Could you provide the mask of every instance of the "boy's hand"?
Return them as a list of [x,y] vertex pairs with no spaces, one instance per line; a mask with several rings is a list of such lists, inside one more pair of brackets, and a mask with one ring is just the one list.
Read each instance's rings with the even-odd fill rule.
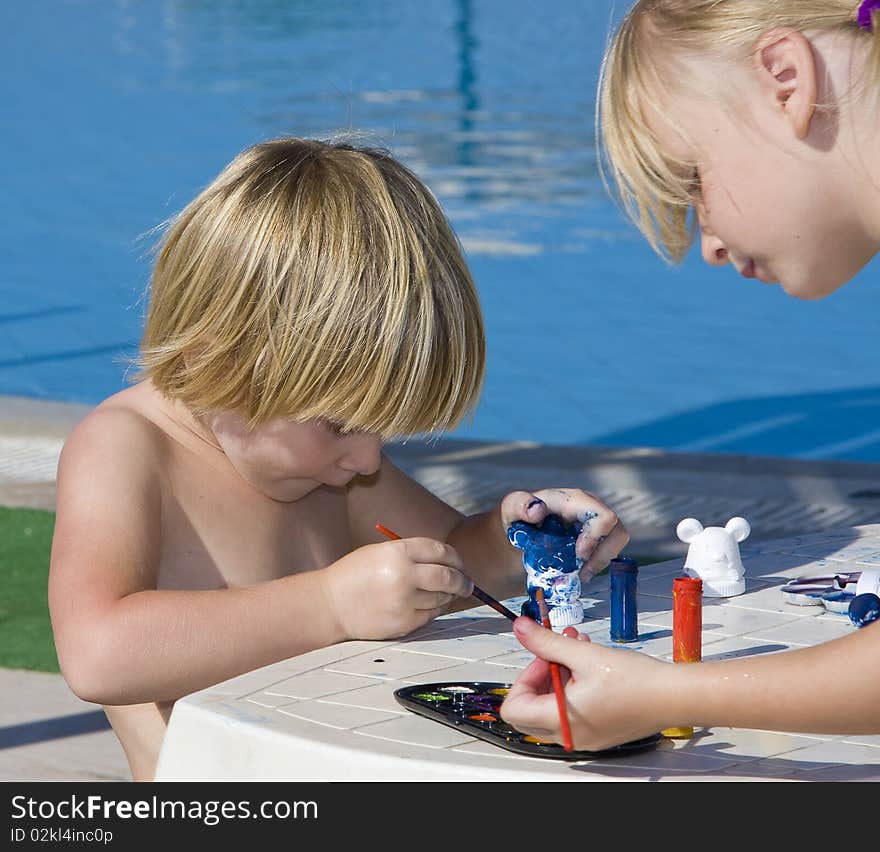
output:
[[324,569],[324,588],[328,612],[337,622],[345,639],[375,640],[398,637],[409,633],[445,612],[447,606],[456,596],[467,597],[472,593],[473,583],[462,571],[462,561],[455,549],[443,542],[427,538],[411,538],[361,546]]
[[558,515],[567,523],[581,522],[583,526],[575,546],[576,555],[585,561],[582,570],[592,577],[604,569],[613,558],[617,556],[629,541],[629,535],[625,527],[614,511],[596,496],[579,489],[555,488],[538,490],[533,493],[524,491],[512,492],[503,499],[501,505],[501,520],[505,534],[511,523],[518,520],[533,524],[539,524],[550,514]]

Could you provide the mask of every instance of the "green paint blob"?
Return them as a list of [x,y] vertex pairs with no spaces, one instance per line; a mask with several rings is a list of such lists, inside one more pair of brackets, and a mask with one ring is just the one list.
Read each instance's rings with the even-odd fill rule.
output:
[[451,700],[451,696],[439,693],[430,693],[422,693],[414,694],[414,697],[418,699],[430,701],[447,701]]

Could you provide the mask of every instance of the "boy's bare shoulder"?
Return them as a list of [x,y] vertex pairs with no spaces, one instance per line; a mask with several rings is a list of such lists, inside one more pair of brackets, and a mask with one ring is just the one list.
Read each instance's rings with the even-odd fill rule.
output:
[[100,476],[102,469],[112,475],[112,471],[122,469],[132,472],[139,468],[145,472],[159,469],[167,449],[167,436],[145,409],[139,404],[137,396],[127,396],[131,390],[125,390],[102,402],[77,424],[66,439],[59,462],[59,479],[69,468],[91,467],[93,475]]

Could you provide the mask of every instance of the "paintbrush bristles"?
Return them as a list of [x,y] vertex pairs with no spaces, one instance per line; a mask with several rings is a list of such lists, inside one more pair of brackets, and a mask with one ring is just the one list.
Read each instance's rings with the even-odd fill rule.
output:
[[549,616],[549,612],[547,607],[543,590],[540,587],[535,590],[535,596],[538,606],[539,612],[543,626],[550,628],[551,626]]

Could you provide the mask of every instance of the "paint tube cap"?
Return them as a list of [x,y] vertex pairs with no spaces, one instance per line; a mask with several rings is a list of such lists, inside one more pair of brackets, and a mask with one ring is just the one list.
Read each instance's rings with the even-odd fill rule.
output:
[[620,556],[611,560],[609,567],[609,571],[613,573],[636,573],[638,570],[638,563],[632,557]]
[[698,596],[702,595],[703,587],[703,582],[701,578],[684,575],[673,578],[673,591],[680,594]]
[[855,595],[850,602],[848,608],[848,614],[851,621],[858,629],[880,619],[880,597],[872,592],[867,592],[859,595]]

